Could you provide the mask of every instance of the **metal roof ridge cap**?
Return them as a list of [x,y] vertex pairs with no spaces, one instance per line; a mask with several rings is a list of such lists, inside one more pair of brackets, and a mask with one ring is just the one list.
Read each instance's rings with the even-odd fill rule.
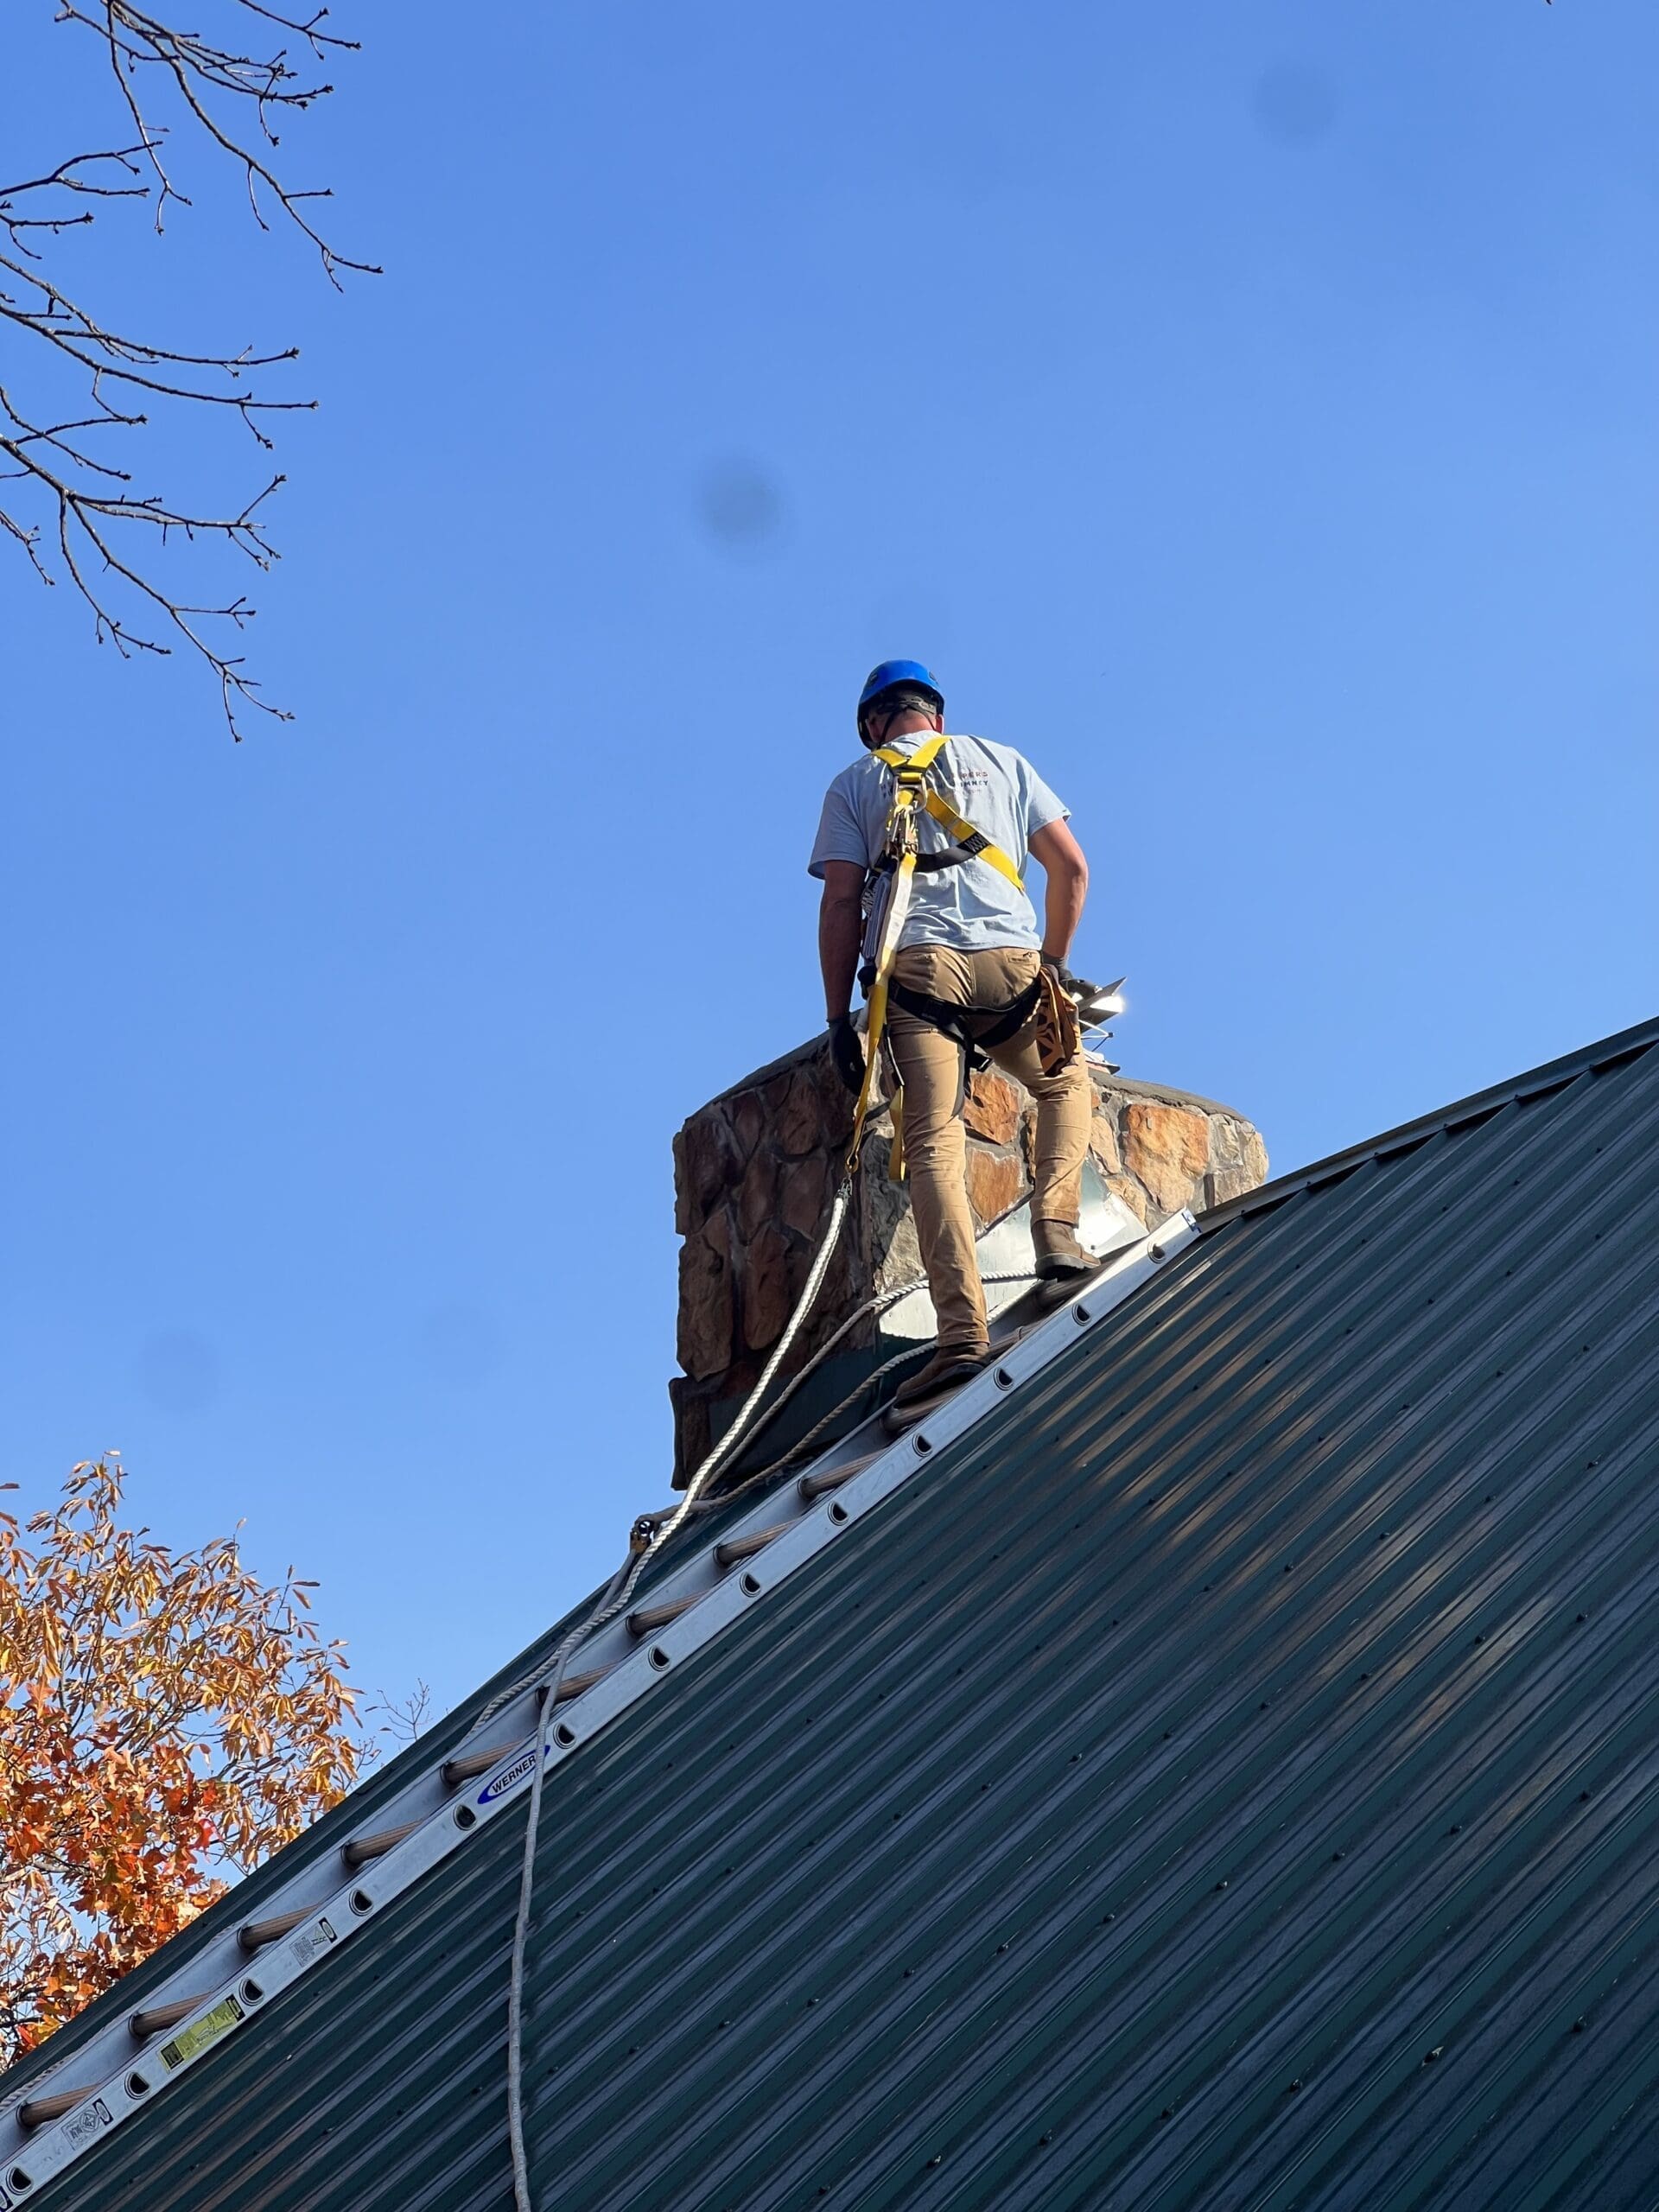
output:
[[1540,1091],[1559,1087],[1611,1062],[1630,1058],[1659,1042],[1658,1015],[1584,1047],[1332,1153],[1199,1214],[1199,1227],[1207,1232],[1243,1215],[1281,1204],[1317,1183],[1325,1184],[1376,1159],[1381,1153],[1398,1151],[1474,1120],[1488,1118],[1506,1105],[1522,1103]]

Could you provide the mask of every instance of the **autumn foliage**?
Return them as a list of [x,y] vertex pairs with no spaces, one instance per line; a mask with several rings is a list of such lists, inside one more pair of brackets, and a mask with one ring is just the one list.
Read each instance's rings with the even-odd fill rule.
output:
[[57,1505],[26,1522],[0,1514],[0,2062],[31,2047],[214,1901],[232,1873],[247,1870],[301,1832],[349,1789],[363,1754],[339,1643],[324,1642],[307,1611],[306,1586],[292,1577],[269,1588],[244,1566],[233,1537],[180,1554],[119,1524],[124,1474],[113,1459],[76,1466]]

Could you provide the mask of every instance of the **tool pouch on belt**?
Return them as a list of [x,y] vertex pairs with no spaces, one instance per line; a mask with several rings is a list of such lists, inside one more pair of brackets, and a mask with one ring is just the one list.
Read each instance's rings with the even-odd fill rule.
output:
[[1080,1026],[1077,1005],[1069,994],[1062,988],[1052,969],[1046,965],[1039,969],[1038,1013],[1034,1040],[1044,1074],[1051,1077],[1060,1072],[1076,1053],[1080,1041]]

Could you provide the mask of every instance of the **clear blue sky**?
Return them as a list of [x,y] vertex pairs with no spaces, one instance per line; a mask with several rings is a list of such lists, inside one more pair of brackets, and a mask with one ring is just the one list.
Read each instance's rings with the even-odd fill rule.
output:
[[[368,42],[326,113],[289,134],[293,170],[335,183],[334,232],[388,271],[335,299],[291,241],[253,233],[228,182],[130,258],[87,249],[123,300],[202,341],[300,339],[321,411],[283,435],[280,574],[259,588],[258,671],[301,718],[230,745],[196,669],[116,664],[65,592],[41,594],[5,556],[6,1298],[1,1471],[38,1502],[72,1459],[119,1446],[138,1514],[179,1544],[245,1521],[254,1561],[309,1573],[365,1686],[455,1698],[611,1567],[633,1510],[665,1498],[675,1287],[670,1139],[689,1110],[820,1021],[806,851],[823,783],[852,756],[852,696],[874,658],[918,654],[943,672],[953,722],[1020,746],[1068,799],[1095,872],[1079,964],[1131,979],[1125,1066],[1236,1104],[1286,1169],[1654,1011],[1656,448],[1659,448],[1659,21],[1648,0],[1459,0],[1459,6],[876,4],[494,10],[458,45],[453,10],[341,5]],[[70,33],[11,21],[0,133],[26,156],[70,149]],[[219,483],[255,481],[251,451],[228,441]]]

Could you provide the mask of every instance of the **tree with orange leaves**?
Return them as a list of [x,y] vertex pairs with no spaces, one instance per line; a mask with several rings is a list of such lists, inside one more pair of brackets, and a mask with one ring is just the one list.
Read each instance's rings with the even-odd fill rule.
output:
[[234,1537],[180,1554],[119,1524],[124,1472],[113,1457],[73,1468],[59,1503],[26,1523],[0,1514],[0,2063],[33,2046],[212,1903],[229,1883],[299,1834],[349,1789],[365,1753],[339,1643],[325,1642],[308,1613],[307,1585],[293,1578],[267,1587],[243,1565]]

